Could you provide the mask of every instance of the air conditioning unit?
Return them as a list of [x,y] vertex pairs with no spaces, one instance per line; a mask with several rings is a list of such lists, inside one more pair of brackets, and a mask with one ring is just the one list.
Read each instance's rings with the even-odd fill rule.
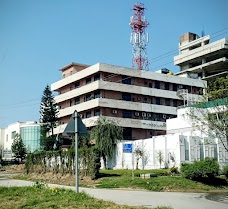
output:
[[183,85],[178,85],[178,88],[181,89],[183,88]]
[[139,117],[139,112],[135,112],[135,116]]
[[147,113],[147,117],[151,117],[151,113]]
[[141,101],[141,97],[138,97],[137,100],[140,101]]
[[113,115],[114,114],[117,114],[117,110],[112,110]]
[[166,115],[164,113],[163,115],[163,119],[166,119]]
[[142,117],[146,117],[146,113],[144,111],[142,114]]

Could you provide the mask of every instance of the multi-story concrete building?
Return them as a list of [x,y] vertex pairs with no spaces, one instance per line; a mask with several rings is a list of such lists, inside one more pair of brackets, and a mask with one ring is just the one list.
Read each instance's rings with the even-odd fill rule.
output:
[[[52,84],[51,90],[59,93],[55,96],[55,100],[59,108],[59,125],[55,130],[55,134],[59,134],[63,132],[70,117],[75,110],[79,112],[87,128],[93,127],[100,116],[103,116],[118,122],[118,124],[124,128],[124,139],[143,139],[158,135],[163,135],[166,131],[166,119],[176,117],[177,112],[176,110],[177,106],[183,105],[185,101],[177,95],[178,89],[188,89],[188,100],[196,100],[199,96],[199,90],[207,84],[204,81],[165,74],[146,71],[142,71],[100,63],[90,66],[72,63],[61,69],[62,75],[62,79]],[[167,70],[161,72],[167,73]]]
[[210,35],[201,37],[197,35],[189,32],[184,34],[180,37],[179,50],[179,55],[174,57],[174,64],[180,67],[180,72],[176,73],[176,75],[184,77],[208,80],[216,76],[221,76],[228,73],[228,39],[224,38],[214,42],[210,43]]
[[4,160],[10,160],[13,158],[13,154],[11,148],[14,138],[16,134],[20,134],[20,135],[28,153],[41,150],[40,149],[40,126],[37,122],[31,121],[27,121],[29,122],[16,122],[12,124],[11,124],[6,128],[4,130],[4,134],[0,135],[1,139],[0,141],[3,140],[3,151],[2,156]]

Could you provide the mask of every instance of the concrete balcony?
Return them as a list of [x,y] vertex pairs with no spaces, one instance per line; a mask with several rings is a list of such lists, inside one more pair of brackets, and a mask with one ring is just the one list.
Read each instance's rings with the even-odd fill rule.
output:
[[[106,118],[114,121],[117,122],[118,125],[122,127],[127,127],[143,129],[160,130],[166,130],[166,123],[164,122],[159,121],[141,120],[126,118],[121,118],[111,117],[103,116]],[[93,117],[87,118],[82,120],[86,127],[91,127],[95,126],[97,121],[99,118],[99,116],[95,116]],[[54,129],[54,134],[58,134],[63,133],[64,130],[67,124],[62,124],[64,125],[60,125]]]
[[[113,91],[121,92],[125,92],[133,94],[143,95],[159,97],[176,99],[180,98],[177,96],[175,91],[158,89],[145,87],[142,87],[134,85],[130,85],[119,83],[110,82],[101,80],[99,80],[91,83],[82,87],[75,89],[55,97],[55,100],[57,104],[64,101],[89,93],[99,89]],[[199,96],[193,94],[189,94],[190,98],[197,99],[198,97]],[[191,79],[192,84],[188,84],[194,86],[194,82],[198,82],[197,80],[193,79]]]
[[192,50],[188,51],[187,52],[174,57],[174,65],[179,65],[182,63],[188,62],[191,60],[199,58],[199,57],[210,56],[210,54],[217,53],[222,50],[227,50],[228,48],[228,39],[224,39],[226,38],[219,40],[215,42],[208,44]]
[[79,112],[91,109],[93,109],[97,107],[106,107],[116,109],[123,109],[144,112],[152,112],[157,113],[170,114],[175,115],[176,113],[176,107],[160,105],[145,103],[136,102],[120,100],[116,100],[103,98],[97,98],[77,105],[71,106],[67,108],[61,109],[59,110],[59,114],[58,116],[59,118],[70,115],[76,110]]

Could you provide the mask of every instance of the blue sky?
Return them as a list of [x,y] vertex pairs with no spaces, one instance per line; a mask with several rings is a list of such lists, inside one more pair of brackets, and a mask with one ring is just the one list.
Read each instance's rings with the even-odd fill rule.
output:
[[[43,90],[47,84],[50,84],[60,79],[61,75],[58,70],[70,62],[74,62],[92,65],[98,63],[106,63],[120,66],[131,67],[132,60],[131,47],[129,40],[131,30],[128,23],[132,14],[131,8],[136,1],[130,0],[99,0],[95,1],[77,0],[0,0],[0,88],[1,92],[0,107],[0,127],[5,127],[10,124],[17,121],[22,121],[39,120],[39,114],[40,102]],[[228,37],[228,0],[222,0],[141,0],[140,2],[145,4],[146,8],[145,15],[150,24],[147,31],[150,35],[150,42],[147,50],[151,71],[164,67],[169,68],[172,72],[177,72],[178,68],[173,65],[173,56],[178,53],[171,53],[165,58],[160,56],[177,49],[180,35],[186,32],[193,32],[200,35],[204,27],[205,34],[215,37],[212,41],[222,38]],[[156,57],[163,58],[156,61]]]

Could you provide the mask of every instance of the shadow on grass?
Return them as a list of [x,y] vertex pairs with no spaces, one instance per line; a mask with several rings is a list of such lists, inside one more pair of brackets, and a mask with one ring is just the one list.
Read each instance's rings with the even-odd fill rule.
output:
[[198,179],[197,181],[207,185],[212,186],[219,188],[221,188],[225,186],[225,187],[228,186],[228,182],[224,179],[220,178],[200,178],[202,179]]
[[108,177],[118,177],[122,175],[116,174],[111,174],[103,173],[99,173],[98,180],[99,178]]

